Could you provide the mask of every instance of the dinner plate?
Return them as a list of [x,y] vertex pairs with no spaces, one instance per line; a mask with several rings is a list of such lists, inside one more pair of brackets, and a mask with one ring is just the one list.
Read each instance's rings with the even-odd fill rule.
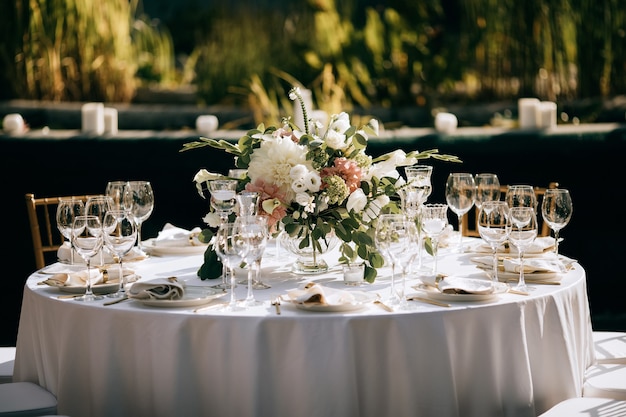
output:
[[508,285],[504,283],[497,283],[493,293],[485,294],[449,294],[440,292],[437,288],[424,284],[419,284],[413,287],[416,289],[424,292],[429,297],[436,300],[449,302],[452,301],[487,301],[495,299],[500,294],[508,292]]
[[351,303],[333,304],[298,303],[293,301],[290,301],[299,309],[308,311],[323,312],[344,312],[355,311],[364,308],[366,304],[372,302],[376,299],[376,295],[363,292],[354,292],[354,296],[355,300]]
[[155,239],[148,239],[143,242],[143,246],[146,251],[151,254],[156,256],[177,255],[184,255],[203,254],[206,250],[208,245],[200,245],[192,246],[194,245],[176,246],[157,246]]
[[[95,294],[107,294],[116,292],[119,288],[119,282],[114,282],[110,283],[108,282],[103,284],[96,284],[92,285],[92,292]],[[56,287],[61,291],[67,293],[80,294],[84,294],[86,290],[86,286],[79,286],[75,285],[71,286],[60,285]]]
[[134,300],[147,306],[171,308],[178,307],[191,307],[205,304],[214,299],[224,296],[227,293],[223,290],[217,289],[206,287],[208,288],[186,288],[183,297],[179,299],[143,299],[131,298]]

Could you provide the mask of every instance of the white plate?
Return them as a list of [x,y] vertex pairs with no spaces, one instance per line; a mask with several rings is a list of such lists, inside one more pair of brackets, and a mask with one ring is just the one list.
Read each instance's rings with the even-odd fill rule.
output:
[[[376,299],[376,295],[363,292],[354,292],[355,301],[351,303],[335,304],[326,304],[304,303],[291,302],[299,309],[308,311],[325,312],[345,312],[358,310],[364,308],[366,304],[372,302]],[[284,297],[288,299],[290,297],[286,296]]]
[[493,293],[487,294],[454,294],[442,293],[437,289],[427,285],[423,284],[416,285],[414,288],[424,292],[431,298],[437,300],[450,302],[451,301],[488,301],[495,298],[500,294],[508,292],[508,286],[504,283],[498,283]]
[[200,245],[194,246],[190,245],[182,246],[160,246],[156,245],[155,239],[150,239],[143,241],[143,246],[146,251],[151,254],[156,256],[177,255],[184,255],[203,254],[206,250],[208,245]]
[[183,297],[179,299],[170,300],[168,299],[163,300],[157,299],[139,299],[131,298],[134,300],[147,306],[173,308],[174,307],[191,307],[206,304],[213,299],[221,297],[225,295],[225,291],[208,287],[206,288],[196,288],[186,288]]
[[[119,282],[114,282],[112,283],[98,284],[92,285],[92,292],[95,294],[107,294],[116,292],[119,288]],[[69,293],[78,294],[84,294],[86,290],[86,286],[61,286],[61,285],[57,287],[60,291]]]

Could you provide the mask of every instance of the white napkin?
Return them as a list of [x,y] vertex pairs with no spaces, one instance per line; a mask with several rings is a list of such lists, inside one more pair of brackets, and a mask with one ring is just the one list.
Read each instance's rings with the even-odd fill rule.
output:
[[350,304],[356,302],[354,295],[349,291],[348,291],[326,287],[312,282],[306,284],[301,288],[288,291],[288,295],[291,300],[296,303],[301,304],[330,305],[337,305]]
[[193,246],[206,246],[206,244],[199,241],[198,236],[201,230],[198,226],[189,231],[175,226],[169,223],[166,223],[162,230],[158,234],[158,235],[154,240],[154,245],[161,247],[170,247]]
[[450,276],[441,278],[441,276],[437,277],[433,275],[431,276],[424,276],[420,277],[421,281],[425,284],[438,289],[441,292],[447,294],[492,294],[494,290],[492,283],[486,280],[457,277]]
[[[528,259],[524,258],[524,273],[558,273],[565,272],[565,265],[561,260],[554,258],[530,258]],[[504,271],[508,272],[519,273],[521,268],[521,266],[518,258],[505,258],[503,261]]]
[[[52,273],[51,277],[39,283],[57,287],[62,286],[76,286],[85,287],[88,274],[87,270],[75,271],[59,268],[54,270],[50,269],[48,273]],[[119,267],[115,266],[110,268],[93,268],[90,270],[91,282],[92,285],[108,283],[114,283],[119,282]],[[137,277],[131,269],[124,268],[123,274],[126,278],[127,282],[137,281]],[[106,282],[104,279],[106,274]]]
[[[540,254],[550,250],[554,249],[554,245],[555,241],[553,237],[547,236],[542,237],[537,237],[530,246],[525,249],[524,254]],[[518,252],[517,248],[512,244],[510,244],[510,252],[517,254]]]
[[183,298],[184,293],[184,284],[179,282],[174,279],[162,278],[152,280],[134,283],[128,291],[129,297],[139,299],[150,299],[171,300]]

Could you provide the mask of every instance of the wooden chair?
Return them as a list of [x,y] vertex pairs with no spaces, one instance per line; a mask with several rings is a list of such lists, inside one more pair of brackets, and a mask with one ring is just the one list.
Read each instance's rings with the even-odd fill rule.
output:
[[84,202],[93,195],[85,195],[61,197],[49,197],[37,198],[31,193],[26,193],[25,198],[33,245],[36,269],[42,269],[46,264],[45,254],[51,252],[56,252],[63,243],[64,239],[56,226],[56,207],[61,199],[74,197],[80,199]]
[[[474,210],[472,210],[462,218],[461,229],[463,236],[480,237],[476,224],[478,213],[478,208],[474,207]],[[550,182],[548,187],[546,188],[540,187],[534,187],[536,198],[538,203],[538,207],[541,207],[541,200],[543,197],[547,188],[553,188],[558,188],[558,182]],[[539,229],[538,232],[538,237],[550,236],[551,230],[547,223],[543,222],[540,213],[537,216]],[[501,196],[503,199],[509,185],[501,185],[500,190]],[[471,227],[470,228],[470,224],[475,226]]]

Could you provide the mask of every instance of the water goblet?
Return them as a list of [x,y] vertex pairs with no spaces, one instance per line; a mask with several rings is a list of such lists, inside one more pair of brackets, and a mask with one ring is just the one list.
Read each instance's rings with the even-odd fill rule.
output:
[[[94,215],[98,217],[101,224],[103,223],[106,212],[112,208],[113,202],[111,198],[102,194],[97,196],[93,196],[88,198],[85,204],[85,215]],[[104,266],[104,259],[103,254],[104,253],[100,252],[99,257],[99,264]]]
[[476,195],[476,187],[473,175],[468,173],[450,173],[446,182],[445,194],[447,203],[450,210],[456,214],[458,219],[459,239],[457,252],[462,253],[463,249],[462,220],[463,216],[473,207]]
[[149,218],[153,211],[155,202],[153,189],[149,181],[137,180],[139,181],[128,181],[124,188],[124,203],[125,207],[130,213],[137,226],[137,243],[136,250],[139,255],[146,257],[148,256],[144,250],[142,244],[142,238],[141,231],[143,222]]
[[437,274],[438,246],[439,238],[445,229],[448,223],[447,216],[448,205],[435,203],[436,204],[426,204],[422,207],[421,216],[421,228],[426,237],[430,237],[433,255],[433,263],[432,274],[436,276]]
[[224,311],[236,311],[242,309],[237,306],[237,301],[235,295],[235,279],[234,268],[240,264],[246,257],[249,247],[248,241],[242,233],[241,225],[234,223],[225,223],[220,225],[215,236],[215,250],[224,266],[229,269],[230,283],[230,303],[225,307]]
[[84,295],[75,299],[81,301],[91,301],[101,299],[104,297],[92,293],[91,260],[101,250],[103,243],[103,239],[102,224],[97,216],[89,215],[81,215],[75,217],[72,229],[72,241],[77,253],[82,257],[87,266],[86,290]]
[[480,173],[475,175],[476,190],[475,205],[478,210],[480,210],[483,202],[490,201],[496,201],[500,199],[500,183],[496,174],[490,173]]
[[389,263],[391,268],[391,276],[390,295],[387,301],[391,304],[397,305],[401,303],[401,299],[396,290],[396,275],[397,257],[392,256],[392,243],[395,250],[396,243],[395,245],[393,241],[398,237],[394,228],[394,222],[399,224],[406,221],[406,217],[402,214],[383,214],[379,216],[375,231],[375,244],[377,249]]
[[405,174],[407,178],[407,186],[418,193],[417,198],[423,204],[429,197],[432,191],[431,179],[433,167],[428,165],[415,165],[410,167],[405,168]]
[[[226,224],[229,216],[235,208],[237,202],[236,200],[238,180],[213,180],[208,182],[208,186],[210,195],[210,206],[216,211],[220,218],[221,225]],[[230,287],[228,274],[229,270],[223,262],[222,269],[222,282],[213,287],[220,289],[227,289]]]
[[252,191],[242,191],[236,195],[236,199],[238,210],[237,217],[248,217],[257,215],[258,209],[259,193]]
[[519,206],[524,207],[531,207],[536,210],[537,206],[537,201],[536,196],[533,185],[512,185],[507,188],[505,195],[505,200],[510,208]]
[[127,211],[123,210],[109,210],[104,217],[103,227],[103,233],[104,243],[107,249],[113,254],[117,261],[119,269],[119,286],[117,291],[107,296],[111,297],[124,297],[126,282],[123,269],[123,257],[129,253],[134,246],[137,238],[137,228],[135,222]]
[[554,232],[555,243],[554,246],[554,254],[558,257],[559,234],[560,230],[566,226],[571,218],[573,210],[571,196],[568,190],[558,188],[552,189],[548,188],[545,192],[541,207],[543,219]]
[[72,236],[72,227],[75,217],[80,215],[84,215],[84,204],[82,200],[72,197],[61,198],[57,206],[56,217],[57,228],[64,237],[70,244],[70,265],[74,265],[74,248],[71,236]]
[[498,274],[498,257],[497,253],[498,247],[506,242],[508,235],[509,224],[508,215],[509,208],[505,201],[485,201],[480,208],[477,221],[478,230],[481,237],[491,248],[493,256],[493,272],[491,278],[494,285],[499,281]]
[[128,181],[109,181],[106,186],[105,191],[105,196],[111,197],[111,209],[122,210],[126,208],[124,201],[124,188],[127,182]]
[[538,231],[536,215],[534,207],[522,207],[518,206],[509,208],[509,227],[508,240],[516,247],[518,252],[519,274],[519,280],[514,289],[521,291],[527,291],[524,276],[524,255],[525,251],[533,242],[537,236]]

